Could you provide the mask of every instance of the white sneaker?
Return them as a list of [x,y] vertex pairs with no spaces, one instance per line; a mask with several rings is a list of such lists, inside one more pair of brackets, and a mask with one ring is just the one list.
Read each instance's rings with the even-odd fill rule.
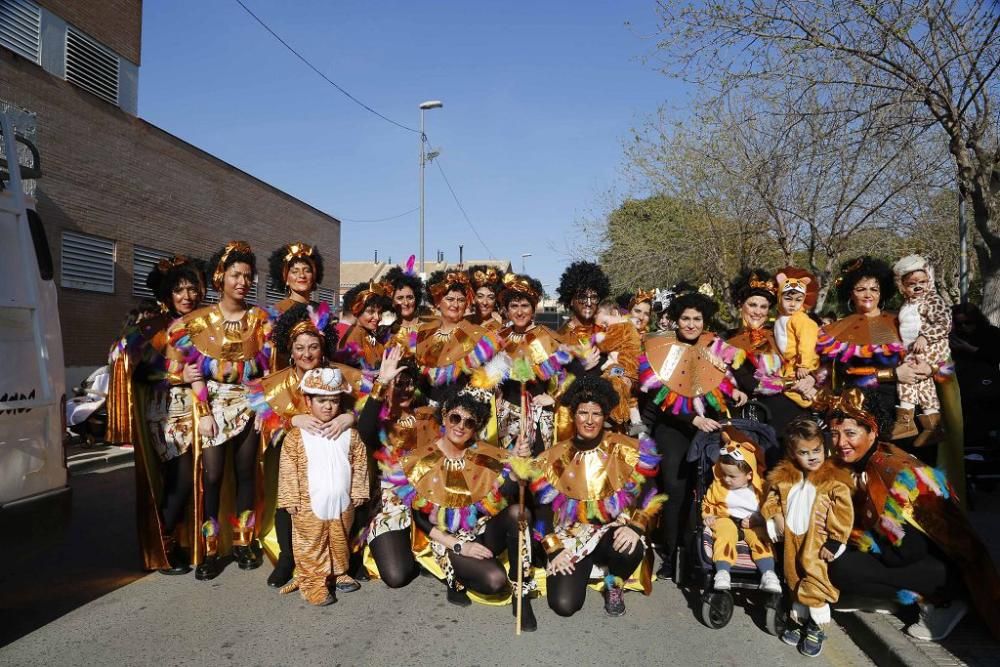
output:
[[762,573],[759,589],[769,593],[781,593],[782,591],[781,584],[775,572],[773,570]]
[[718,591],[727,591],[731,589],[731,576],[729,570],[718,570],[714,577],[714,589]]
[[954,600],[947,606],[938,606],[920,603],[920,620],[907,628],[907,633],[915,638],[927,641],[940,641],[948,636],[968,611],[968,605],[963,600]]

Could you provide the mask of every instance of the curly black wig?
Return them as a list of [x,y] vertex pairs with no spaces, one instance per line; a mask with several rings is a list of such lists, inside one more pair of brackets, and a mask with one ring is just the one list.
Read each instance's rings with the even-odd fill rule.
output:
[[[286,357],[290,355],[293,342],[290,338],[290,334],[293,328],[298,324],[309,319],[308,307],[304,304],[295,304],[279,317],[273,328],[273,339],[279,354]],[[338,339],[336,325],[332,318],[328,318],[327,324],[323,330],[322,347],[325,359],[333,359],[337,348]]]
[[682,313],[688,309],[694,309],[701,313],[706,324],[714,317],[718,309],[716,302],[707,296],[697,292],[687,292],[678,296],[671,301],[667,309],[668,317],[675,322],[679,321]]
[[173,313],[172,292],[182,281],[186,281],[198,287],[202,293],[200,298],[204,299],[206,287],[205,265],[203,261],[179,256],[174,256],[155,265],[146,278],[146,285],[153,293],[157,301]]
[[358,283],[345,292],[342,298],[341,305],[341,313],[351,313],[353,305],[358,295],[364,290],[368,288],[368,283]]
[[445,415],[457,408],[465,410],[477,423],[477,431],[484,426],[490,415],[490,405],[486,396],[480,397],[475,393],[467,388],[460,388],[456,385],[452,385],[442,399],[439,406],[437,416],[439,421],[443,424]]
[[760,296],[765,298],[772,307],[777,303],[777,285],[772,275],[763,269],[745,270],[730,283],[729,290],[733,304],[739,309],[751,296]]
[[895,279],[891,268],[885,261],[868,256],[863,256],[848,261],[842,264],[836,283],[838,298],[845,306],[850,307],[852,292],[859,281],[866,278],[873,278],[878,281],[880,288],[880,307],[885,308],[896,293]]
[[[498,303],[501,308],[507,308],[510,302],[516,299],[525,299],[529,301],[533,307],[537,307],[538,302],[544,295],[544,289],[542,283],[538,280],[530,276],[522,274],[517,274],[512,282],[504,286],[498,295]],[[526,284],[534,293],[518,288],[519,284]]]
[[401,267],[397,266],[389,270],[385,275],[383,280],[391,285],[393,290],[393,295],[398,290],[404,287],[408,287],[412,290],[415,297],[415,305],[418,310],[424,302],[424,286],[422,280],[416,274],[407,274]]
[[593,290],[596,294],[599,302],[610,294],[610,281],[599,265],[591,262],[579,261],[570,264],[562,274],[557,291],[559,302],[569,309],[575,296],[585,290]]
[[631,292],[624,292],[615,297],[615,301],[617,305],[622,312],[627,313],[631,310],[631,304],[632,300],[635,295]]
[[582,403],[593,402],[600,406],[605,416],[609,415],[619,402],[619,396],[610,381],[598,375],[585,375],[576,378],[562,396],[560,400],[561,405],[567,406],[573,414]]
[[234,249],[227,255],[224,263],[220,268],[220,263],[229,245],[223,247],[214,253],[209,262],[207,270],[212,272],[212,281],[213,285],[217,290],[221,288],[221,284],[217,284],[215,273],[220,269],[224,272],[237,263],[245,263],[250,266],[252,276],[256,277],[257,273],[256,256],[247,244],[240,242],[232,242],[241,244],[241,248]]
[[[300,243],[283,245],[272,252],[268,259],[269,275],[273,288],[282,289],[286,287],[286,267],[284,259],[289,252],[292,245],[304,245]],[[322,282],[324,274],[324,264],[322,256],[317,247],[312,247],[312,251],[308,258],[304,256],[293,258],[287,266],[287,270],[298,263],[311,263],[314,271],[314,285],[319,286]]]
[[[483,265],[475,265],[468,268],[467,272],[474,291],[477,291],[481,287],[487,287],[493,291],[495,295],[499,293],[503,286],[504,271],[491,266]],[[492,276],[488,275],[492,270]]]

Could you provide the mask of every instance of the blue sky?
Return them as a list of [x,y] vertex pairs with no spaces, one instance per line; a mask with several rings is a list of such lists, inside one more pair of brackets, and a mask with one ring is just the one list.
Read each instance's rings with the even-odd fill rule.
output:
[[[663,102],[675,103],[684,90],[641,60],[654,49],[654,1],[500,3],[496,2],[359,2],[243,0],[258,15],[334,81],[383,114],[413,128],[419,123],[418,103],[440,98],[446,107],[427,113],[427,133],[432,145],[441,150],[442,165],[475,227],[494,256],[511,259],[519,269],[521,253],[529,253],[527,271],[541,279],[550,293],[568,259],[566,237],[574,233],[574,222],[604,206],[604,193],[618,183],[622,140]],[[145,0],[139,106],[141,117],[343,220],[342,259],[381,258],[401,262],[418,248],[418,214],[378,223],[348,222],[393,216],[418,206],[418,135],[390,125],[353,104],[286,51],[232,0]],[[439,249],[455,262],[462,243],[466,258],[485,258],[489,253],[470,231],[435,166],[427,166],[426,255],[430,261]]]

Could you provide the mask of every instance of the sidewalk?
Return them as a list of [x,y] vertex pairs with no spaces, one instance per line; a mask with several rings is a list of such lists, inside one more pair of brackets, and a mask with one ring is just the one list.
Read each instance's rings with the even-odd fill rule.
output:
[[[917,640],[906,634],[904,630],[910,619],[905,620],[891,614],[859,612],[843,614],[835,614],[835,618],[876,664],[882,666],[944,666],[967,665],[973,667],[1000,664],[1000,643],[992,639],[984,625],[970,613],[958,626],[948,639],[940,643]],[[1000,486],[990,490],[982,489],[974,496],[975,508],[970,514],[970,520],[991,553],[994,563],[1000,565]]]
[[134,453],[132,447],[122,447],[103,443],[88,447],[83,447],[79,445],[72,445],[67,448],[67,468],[70,475],[78,475],[96,472],[104,472],[122,465],[132,465]]

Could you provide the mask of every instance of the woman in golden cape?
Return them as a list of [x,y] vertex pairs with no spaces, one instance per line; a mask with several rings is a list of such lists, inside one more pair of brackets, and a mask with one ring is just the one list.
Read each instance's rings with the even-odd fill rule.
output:
[[593,376],[586,376],[575,381],[562,398],[573,416],[576,433],[571,439],[559,442],[535,458],[531,488],[536,501],[541,545],[548,559],[546,586],[549,606],[560,616],[571,616],[582,608],[588,583],[595,565],[605,568],[605,610],[608,615],[619,616],[625,614],[624,583],[642,562],[646,547],[645,536],[647,527],[665,498],[656,494],[654,482],[660,459],[653,442],[648,438],[637,440],[605,430],[605,420],[619,398],[608,380]]
[[181,371],[186,364],[197,364],[201,377],[192,383],[197,421],[195,448],[195,468],[196,512],[200,517],[202,539],[196,550],[196,577],[200,580],[213,579],[222,570],[219,559],[223,532],[220,522],[223,483],[227,456],[231,455],[236,473],[236,494],[235,513],[231,518],[233,552],[240,569],[253,569],[261,565],[262,551],[257,537],[260,518],[269,513],[263,506],[264,495],[256,490],[256,484],[263,481],[261,451],[247,392],[247,383],[270,372],[272,363],[271,324],[267,312],[246,303],[246,297],[256,276],[256,259],[248,244],[234,240],[218,251],[211,261],[213,286],[222,294],[219,304],[199,309],[179,319],[168,330],[168,379],[173,385],[182,383]]
[[498,296],[503,286],[504,273],[493,267],[482,265],[470,266],[467,271],[474,293],[474,299],[472,303],[472,314],[467,317],[473,323],[495,332],[502,328],[504,324],[504,318],[497,308],[498,302]]
[[[164,574],[184,574],[190,571],[190,555],[183,547],[192,545],[193,537],[181,524],[192,522],[186,511],[193,484],[192,444],[193,438],[192,400],[189,385],[169,385],[165,382],[166,366],[167,329],[174,320],[195,310],[205,295],[205,278],[203,263],[180,255],[160,261],[148,274],[146,283],[163,310],[160,314],[140,320],[129,327],[111,353],[112,380],[108,398],[109,441],[134,445],[135,458],[138,534],[145,569],[159,569]],[[186,372],[190,381],[194,367],[189,367]]]
[[[299,240],[279,247],[271,253],[268,263],[270,285],[277,289],[284,289],[288,296],[267,309],[275,321],[290,308],[298,304],[311,306],[316,309],[320,304],[313,300],[313,294],[325,275],[323,257],[316,248]],[[286,355],[279,355],[275,360],[275,370],[282,370],[288,366]]]
[[337,361],[346,365],[356,368],[369,375],[373,375],[377,370],[383,354],[389,332],[381,324],[383,314],[392,312],[391,287],[386,284],[373,282],[357,294],[351,306],[351,312],[357,321],[348,327],[338,344]]
[[[331,365],[338,368],[356,396],[362,394],[363,376],[357,369],[329,362],[337,346],[336,329],[326,303],[315,307],[297,303],[287,309],[274,324],[272,335],[276,358],[287,360],[286,368],[248,383],[248,396],[250,404],[258,416],[263,444],[268,450],[265,462],[265,490],[268,500],[264,506],[272,507],[277,480],[277,466],[284,437],[292,426],[334,438],[355,423],[354,413],[347,411],[326,425],[321,425],[310,416],[298,384],[307,371],[323,366]],[[276,564],[267,582],[270,587],[281,588],[291,580],[294,569],[291,517],[284,508],[276,508],[273,518],[265,515],[261,530],[265,550]],[[272,526],[277,545],[270,544]]]

